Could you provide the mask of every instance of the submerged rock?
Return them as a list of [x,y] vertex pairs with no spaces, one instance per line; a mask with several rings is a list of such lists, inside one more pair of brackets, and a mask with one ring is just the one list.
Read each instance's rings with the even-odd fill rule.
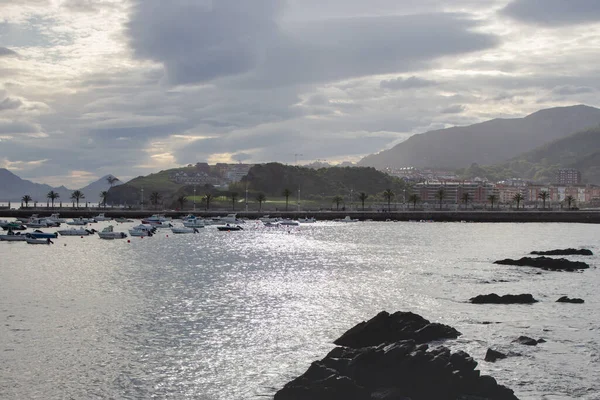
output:
[[540,343],[544,343],[547,342],[543,339],[536,340],[532,338],[525,336],[520,336],[520,337],[514,340],[513,342],[514,342],[525,345],[531,346],[535,346]]
[[424,343],[436,340],[456,338],[462,334],[450,326],[437,323],[432,323],[419,315],[409,312],[398,312],[391,314],[383,311],[368,321],[360,323],[343,334],[341,337],[334,341],[334,344],[354,348],[359,348],[404,340],[413,340],[418,343]]
[[509,295],[511,294],[500,296],[494,293],[486,295],[481,295],[471,298],[469,301],[474,304],[532,304],[538,302],[531,294]]
[[592,256],[593,252],[588,249],[579,249],[569,248],[567,249],[560,249],[545,251],[533,251],[529,254],[536,255],[551,255],[556,256],[577,255]]
[[589,268],[588,263],[577,261],[571,261],[563,258],[557,259],[546,257],[540,257],[534,258],[528,257],[524,257],[518,260],[512,259],[507,259],[495,261],[494,264],[520,266],[526,266],[548,270],[557,270],[572,271]]
[[486,353],[485,358],[484,360],[488,362],[495,362],[496,360],[508,358],[506,357],[508,356],[500,352],[496,351],[492,349],[488,349]]
[[584,300],[580,298],[570,298],[566,296],[564,296],[560,298],[555,302],[573,303],[579,304],[584,303]]
[[[490,376],[481,375],[476,368],[477,362],[464,351],[453,352],[442,346],[431,349],[428,344],[423,344],[427,337],[439,337],[440,332],[447,337],[457,337],[459,332],[445,325],[433,324],[418,315],[410,313],[379,314],[371,320],[357,325],[335,342],[349,343],[352,347],[335,347],[324,359],[314,362],[304,374],[285,385],[275,396],[275,400],[446,400],[468,399],[511,400],[517,399],[512,390],[500,385]],[[396,337],[409,337],[409,339],[390,339]]]

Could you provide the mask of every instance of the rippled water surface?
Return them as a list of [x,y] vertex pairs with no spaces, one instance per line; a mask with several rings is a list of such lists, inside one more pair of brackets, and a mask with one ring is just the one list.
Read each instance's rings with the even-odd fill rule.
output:
[[[331,342],[347,329],[383,310],[416,312],[429,319],[455,326],[464,336],[448,343],[454,349],[464,349],[480,362],[480,368],[515,390],[520,399],[600,399],[600,329],[598,256],[586,258],[593,267],[582,273],[540,272],[534,269],[492,265],[499,258],[519,258],[534,250],[585,246],[598,253],[599,226],[578,224],[460,224],[367,222],[363,223],[318,223],[288,230],[250,229],[240,232],[221,232],[209,227],[194,235],[172,235],[165,231],[151,238],[105,241],[95,237],[59,237],[53,246],[32,246],[21,242],[0,244],[0,399],[96,398],[143,399],[153,398],[229,400],[269,398],[276,390],[333,348]],[[541,302],[527,306],[472,305],[465,302],[473,295],[491,293],[531,293]],[[493,364],[482,361],[488,347],[517,355]],[[521,335],[548,340],[536,347],[520,346],[510,342]],[[585,304],[554,303],[562,295],[585,298]],[[116,230],[126,230],[127,225],[119,225]]]

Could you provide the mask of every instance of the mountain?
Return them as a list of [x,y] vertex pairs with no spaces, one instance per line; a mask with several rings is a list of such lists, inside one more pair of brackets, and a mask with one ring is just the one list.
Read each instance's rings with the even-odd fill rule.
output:
[[[100,193],[104,191],[108,191],[111,187],[110,183],[108,181],[108,177],[114,177],[114,175],[107,175],[91,183],[83,188],[78,189],[83,192],[86,200],[90,202],[95,203],[100,201]],[[114,187],[124,184],[118,179],[112,186]]]
[[490,166],[480,166],[475,164],[468,168],[456,171],[461,177],[468,178],[477,176],[495,181],[515,177],[542,182],[554,182],[557,170],[561,168],[575,168],[581,171],[584,182],[589,183],[600,184],[600,125],[593,128],[587,129],[543,145],[531,151],[522,154],[504,163]]
[[445,169],[453,169],[467,167],[473,163],[488,165],[501,163],[553,140],[560,139],[575,132],[600,124],[600,109],[581,105],[576,106],[553,108],[536,112],[523,118],[509,119],[496,119],[473,125],[432,131],[415,135],[391,149],[365,157],[358,164],[362,166],[371,166],[381,169],[387,167],[395,168],[412,166],[417,167],[435,167]]
[[13,173],[6,169],[2,168],[0,171],[0,201],[11,201],[15,202],[19,201],[23,196],[27,194],[31,196],[33,200],[41,203],[45,203],[47,198],[47,193],[52,190],[58,193],[61,197],[56,201],[69,201],[72,190],[69,189],[63,186],[57,188],[44,184],[40,184],[22,179]]

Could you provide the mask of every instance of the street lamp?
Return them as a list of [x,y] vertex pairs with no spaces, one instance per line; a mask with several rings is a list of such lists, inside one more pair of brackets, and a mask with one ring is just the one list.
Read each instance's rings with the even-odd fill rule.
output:
[[351,189],[350,205],[350,211],[352,211],[353,207],[353,189]]
[[144,206],[144,190],[142,186],[141,191],[141,210],[143,210]]
[[248,212],[248,187],[246,182],[245,195],[245,211]]
[[196,187],[195,185],[193,191],[194,195],[193,206],[193,210],[195,213],[196,209]]
[[300,211],[300,188],[298,188],[298,192],[297,207],[297,211]]

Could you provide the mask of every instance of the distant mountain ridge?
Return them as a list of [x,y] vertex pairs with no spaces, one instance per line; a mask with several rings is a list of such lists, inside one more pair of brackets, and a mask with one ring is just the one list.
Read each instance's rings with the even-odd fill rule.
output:
[[507,119],[496,119],[468,126],[437,130],[415,135],[391,149],[364,157],[358,164],[362,166],[372,166],[380,169],[388,167],[395,168],[414,166],[415,167],[434,167],[446,169],[454,169],[467,167],[473,163],[488,165],[502,163],[551,141],[563,138],[571,134],[600,124],[600,109],[582,105],[553,108],[538,111],[523,118]]
[[[47,194],[51,191],[58,193],[60,197],[57,200],[57,202],[69,203],[71,194],[75,189],[70,189],[64,186],[57,187],[53,187],[49,185],[36,183],[21,178],[5,168],[0,168],[0,201],[7,202],[19,202],[24,195],[28,195],[32,197],[33,201],[40,203],[45,203],[47,199]],[[109,190],[110,186],[106,177],[114,175],[107,175],[81,189],[85,196],[85,201],[99,203],[100,191]],[[119,181],[115,185],[123,183]]]

